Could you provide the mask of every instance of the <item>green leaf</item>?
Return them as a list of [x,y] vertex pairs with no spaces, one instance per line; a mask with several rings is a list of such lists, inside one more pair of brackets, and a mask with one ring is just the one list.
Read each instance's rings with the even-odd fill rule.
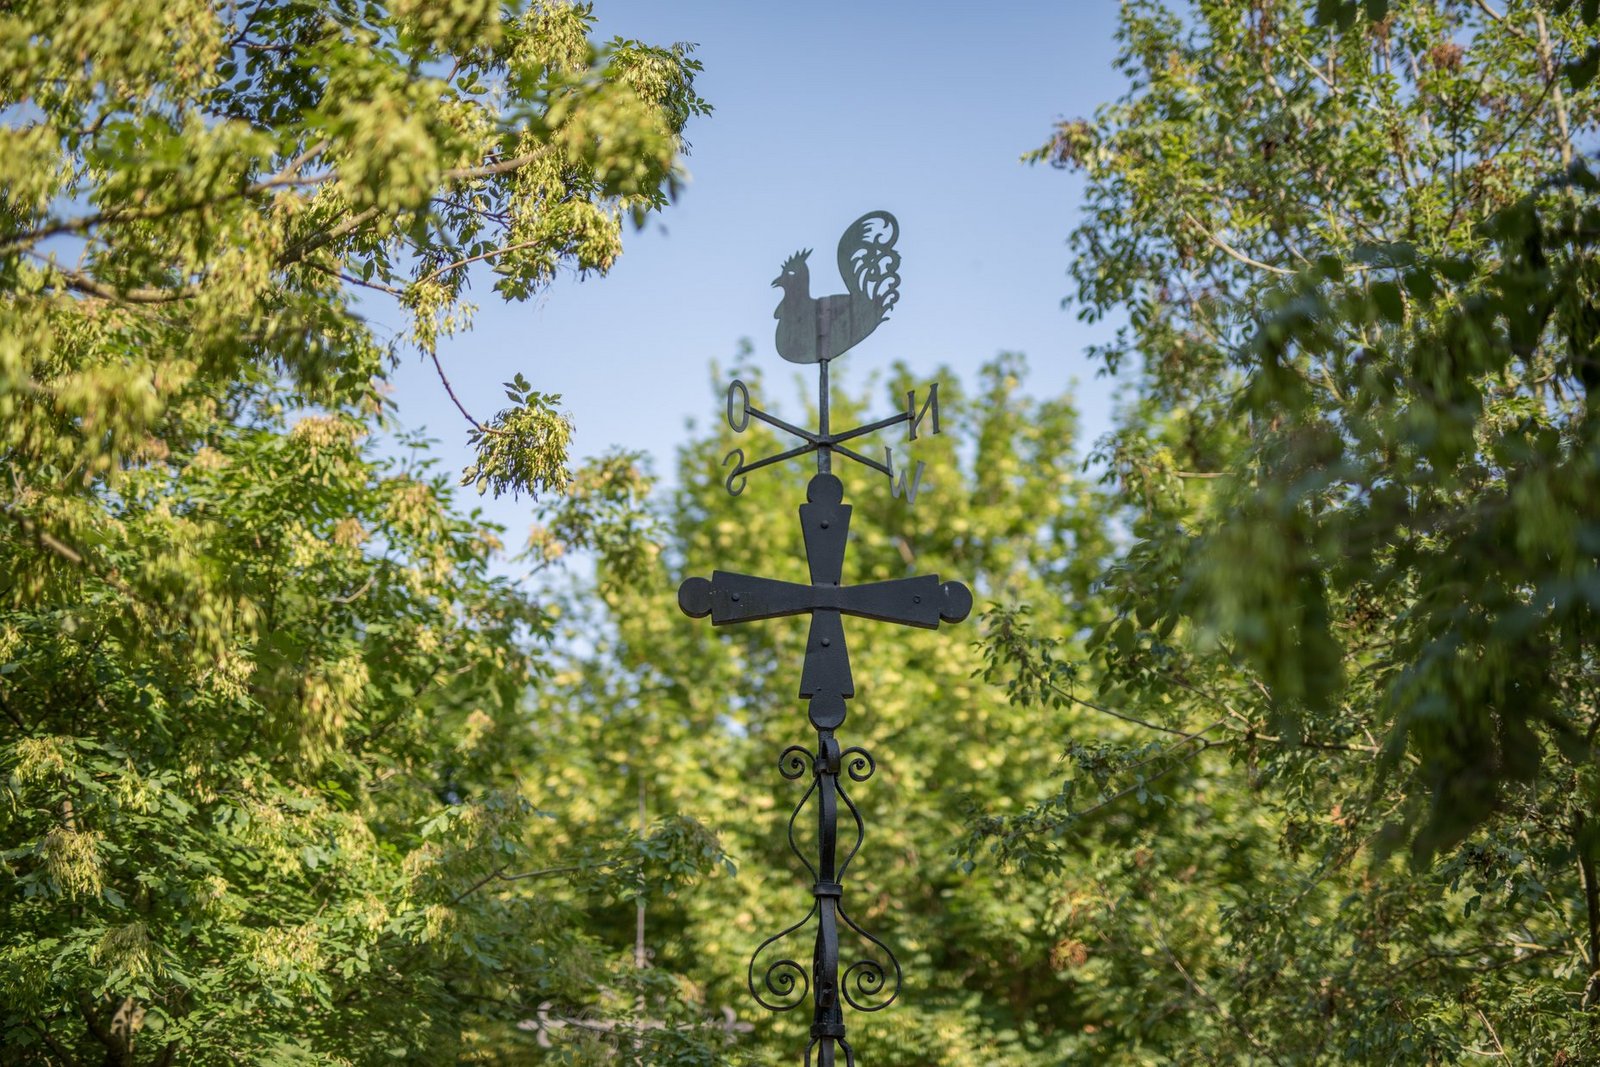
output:
[[1600,72],[1600,41],[1590,45],[1583,55],[1564,64],[1563,70],[1573,91],[1578,92],[1586,90]]
[[1403,321],[1405,312],[1404,302],[1399,286],[1391,281],[1376,281],[1369,286],[1369,294],[1378,313],[1385,321],[1398,324]]

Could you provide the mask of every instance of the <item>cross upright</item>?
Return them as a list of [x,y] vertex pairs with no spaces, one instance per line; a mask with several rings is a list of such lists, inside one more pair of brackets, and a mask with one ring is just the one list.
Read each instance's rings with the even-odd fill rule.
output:
[[[846,719],[846,701],[855,694],[841,616],[848,615],[931,629],[965,619],[972,607],[972,595],[964,584],[927,575],[849,586],[841,584],[852,507],[843,503],[843,486],[837,477],[825,470],[812,477],[799,512],[811,581],[809,585],[717,570],[710,579],[690,577],[680,585],[679,607],[692,618],[710,617],[716,626],[801,614],[811,614],[799,695],[808,701],[808,715],[819,736],[813,762],[814,790],[818,797],[818,859],[812,891],[818,924],[809,981],[813,1003],[812,1041],[805,1058],[809,1065],[815,1048],[819,1067],[835,1067],[837,1045],[848,1067],[854,1063],[853,1051],[845,1038],[843,1000],[867,1011],[885,1007],[898,989],[898,978],[888,1000],[867,1006],[839,984],[839,919],[881,948],[882,944],[859,929],[842,910],[842,867],[837,860],[838,782],[844,755],[833,733]],[[856,963],[846,970],[847,981],[854,971],[859,993],[880,991],[888,979],[881,965]],[[765,981],[770,992],[782,993],[794,988],[776,983],[770,968]],[[755,984],[756,957],[752,957],[751,989],[766,1004]],[[777,937],[757,949],[757,957]],[[866,775],[850,772],[859,781]]]

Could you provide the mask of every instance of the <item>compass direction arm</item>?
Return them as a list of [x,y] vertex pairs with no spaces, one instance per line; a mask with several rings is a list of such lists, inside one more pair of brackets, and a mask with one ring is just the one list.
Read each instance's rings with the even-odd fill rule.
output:
[[772,415],[752,406],[747,406],[746,411],[748,415],[777,428],[781,429],[810,443],[814,446],[818,443],[820,439],[818,434],[793,425]]
[[814,451],[819,447],[814,443],[808,443],[777,454],[747,463],[741,462],[738,467],[730,477],[744,474],[757,469]]
[[[917,407],[917,390],[909,390],[906,395],[906,409],[894,415],[836,433],[829,429],[828,360],[819,361],[818,428],[813,431],[795,425],[750,404],[750,390],[742,380],[734,379],[728,387],[726,411],[728,424],[736,433],[744,433],[753,418],[801,439],[804,444],[747,464],[741,449],[732,450],[723,465],[737,456],[735,468],[725,477],[728,491],[737,497],[744,487],[743,475],[763,467],[814,452],[818,453],[818,472],[830,471],[831,456],[835,452],[894,480],[893,462],[881,463],[847,447],[843,443],[900,424],[908,425],[910,440],[916,441],[923,422],[931,417],[931,434],[941,432],[938,383],[930,385],[921,407]],[[915,502],[915,485],[905,495],[908,502]]]
[[843,446],[835,445],[834,450],[840,454],[892,478],[893,470],[881,463]]
[[832,440],[836,448],[838,443],[871,433],[904,422],[910,421],[911,417],[910,412],[902,412],[896,415],[867,424],[833,435]]

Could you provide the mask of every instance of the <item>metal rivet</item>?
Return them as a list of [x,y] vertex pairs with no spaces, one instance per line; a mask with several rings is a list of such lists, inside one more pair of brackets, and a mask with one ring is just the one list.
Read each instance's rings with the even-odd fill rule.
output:
[[820,524],[821,528],[825,529],[829,528],[829,521],[823,520]]
[[917,595],[913,597],[913,602],[920,604],[922,600],[921,595]]
[[820,642],[823,647],[829,647],[831,644],[831,639],[824,637],[826,638],[822,638]]
[[731,595],[731,600],[737,603],[740,599],[740,594],[735,593]]

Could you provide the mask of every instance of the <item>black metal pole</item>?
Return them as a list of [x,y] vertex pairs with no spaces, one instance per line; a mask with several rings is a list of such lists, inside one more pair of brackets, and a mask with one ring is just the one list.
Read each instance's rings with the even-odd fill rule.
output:
[[[835,1038],[843,1039],[846,1033],[838,987],[839,947],[836,910],[843,891],[836,872],[838,811],[836,777],[839,770],[839,746],[832,729],[816,724],[816,716],[812,716],[819,738],[814,770],[818,797],[818,856],[817,879],[813,892],[819,912],[813,962],[813,985],[814,1011],[811,1037],[818,1042],[817,1067],[836,1067]],[[829,360],[819,362],[819,435],[826,439],[830,432],[830,399]],[[819,474],[831,473],[831,448],[823,444],[818,450],[817,469]]]
[[835,1067],[835,1039],[844,1039],[845,1028],[838,986],[839,949],[837,913],[842,887],[837,878],[837,800],[836,779],[839,769],[839,747],[832,730],[818,729],[819,745],[815,771],[818,787],[818,819],[819,835],[818,878],[813,890],[818,906],[818,921],[813,967],[814,1015],[811,1036],[818,1041],[818,1067]]
[[[825,439],[830,435],[830,401],[829,360],[822,360],[819,364],[819,436]],[[817,467],[818,473],[831,473],[831,462],[832,448],[830,444],[820,444],[818,448]]]

